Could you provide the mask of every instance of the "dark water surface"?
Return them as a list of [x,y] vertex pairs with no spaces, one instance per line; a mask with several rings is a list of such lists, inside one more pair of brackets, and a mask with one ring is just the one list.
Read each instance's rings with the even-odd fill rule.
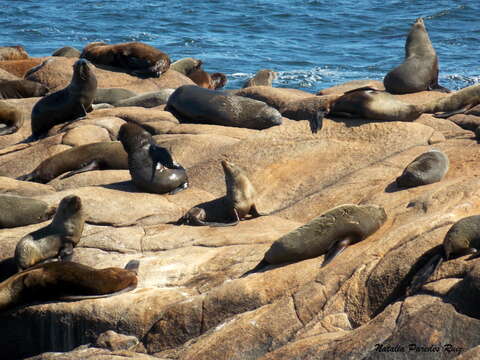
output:
[[68,45],[81,49],[89,42],[98,41],[113,43],[132,41],[146,42],[169,54],[173,60],[189,56],[203,59],[205,71],[227,73],[229,80],[227,88],[239,87],[246,78],[262,68],[269,68],[280,72],[274,86],[300,88],[311,92],[350,80],[368,78],[382,80],[384,75],[403,60],[405,39],[412,22],[418,17],[424,17],[429,34],[440,60],[440,83],[455,90],[480,81],[480,23],[477,18],[480,11],[480,0],[430,0],[408,1],[351,0],[269,1],[241,0],[213,1],[84,0],[80,1],[58,0],[0,0],[0,27],[2,31],[2,45],[23,44],[31,56],[47,56],[58,48]]

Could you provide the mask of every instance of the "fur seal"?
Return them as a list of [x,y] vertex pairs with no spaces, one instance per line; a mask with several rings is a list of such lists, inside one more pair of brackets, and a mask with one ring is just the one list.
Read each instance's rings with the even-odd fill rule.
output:
[[22,126],[24,122],[24,117],[21,111],[14,106],[5,101],[0,101],[0,122],[6,125],[0,128],[0,135],[8,135],[17,132]]
[[133,182],[140,190],[148,192],[161,194],[168,193],[172,195],[189,187],[186,171],[184,168],[173,160],[168,150],[155,144],[155,141],[149,133],[139,126],[133,123],[126,123],[121,126],[118,137],[128,155],[128,166]]
[[43,58],[27,58],[29,59],[13,60],[8,60],[0,61],[0,68],[1,68],[23,79],[26,75],[27,71],[43,62]]
[[55,125],[86,116],[88,112],[92,111],[92,105],[97,86],[97,80],[91,64],[86,59],[78,59],[73,66],[74,71],[71,83],[65,88],[49,95],[43,98],[36,103],[32,110],[32,117],[31,121],[32,127],[32,133],[34,137],[38,137],[46,132]]
[[31,233],[23,237],[17,244],[15,250],[15,261],[20,271],[24,270],[37,264],[56,257],[60,260],[69,260],[73,254],[73,248],[79,243],[83,230],[85,221],[85,217],[82,206],[81,200],[78,196],[70,195],[62,199],[60,203],[53,219],[50,224]]
[[183,58],[172,63],[170,67],[170,69],[174,70],[183,74],[187,76],[194,71],[198,69],[202,66],[202,62],[201,60],[190,57],[186,58]]
[[83,145],[72,148],[59,153],[43,161],[35,170],[28,174],[18,177],[17,180],[28,181],[32,181],[42,183],[46,183],[63,174],[69,172],[65,177],[71,176],[75,174],[87,171],[101,169],[128,169],[128,156],[121,143],[111,141],[113,142],[102,142]]
[[138,260],[133,260],[128,263],[124,269],[113,267],[101,269],[97,269],[74,262],[54,262],[38,265],[16,274],[0,283],[0,311],[4,311],[18,305],[24,305],[32,302],[53,300],[64,301],[109,297],[135,289],[137,284]]
[[257,129],[265,129],[282,123],[282,117],[279,111],[267,105],[263,102],[239,96],[231,95],[222,92],[206,89],[193,85],[185,85],[176,89],[169,99],[167,105],[166,110],[172,112],[180,121],[189,122],[246,128]]
[[269,265],[295,262],[320,256],[326,254],[322,267],[330,262],[348,246],[366,238],[375,232],[383,225],[387,218],[387,214],[382,207],[374,205],[362,205],[347,204],[338,206],[315,218],[308,223],[285,235],[275,241],[265,255],[262,261],[253,269],[244,274],[243,276],[261,269]]
[[43,201],[27,197],[12,195],[0,194],[0,228],[9,228],[23,226],[42,222],[51,218],[55,212],[53,208]]
[[445,97],[437,99],[423,105],[423,112],[428,113],[433,113],[435,117],[442,118],[447,118],[453,115],[465,112],[480,103],[480,84],[476,84],[471,86],[464,88],[450,94]]
[[79,50],[75,48],[68,46],[66,46],[59,49],[58,49],[52,53],[52,56],[56,56],[74,58],[79,58],[81,54]]
[[420,155],[411,162],[404,170],[401,176],[396,179],[397,186],[401,188],[407,188],[439,182],[447,172],[449,168],[449,160],[446,154],[439,150],[434,149]]
[[170,95],[176,90],[174,89],[165,88],[157,91],[145,93],[125,99],[116,102],[114,107],[122,107],[135,106],[147,108],[150,108],[166,104]]
[[6,80],[4,81],[0,81],[0,99],[21,98],[38,97],[42,97],[49,91],[47,87],[40,83],[28,80]]
[[401,94],[417,92],[428,90],[439,90],[448,92],[449,90],[443,87],[438,84],[438,75],[439,71],[438,60],[436,53],[430,40],[422,18],[418,18],[412,26],[407,38],[405,46],[405,59],[403,63],[392,70],[385,76],[384,81],[385,89],[389,92],[395,94]]
[[188,76],[190,79],[200,87],[208,89],[219,89],[225,86],[227,82],[227,78],[225,74],[221,73],[216,73],[210,74],[199,68],[190,73]]
[[19,60],[28,59],[29,57],[23,46],[18,45],[16,46],[4,46],[0,47],[0,59],[1,61],[6,60]]
[[272,83],[274,79],[276,79],[277,75],[274,71],[267,69],[262,69],[257,72],[254,77],[248,79],[244,84],[242,88],[244,88],[254,86],[272,86]]
[[80,57],[85,58],[95,64],[111,66],[124,69],[135,75],[141,75],[158,77],[169,69],[170,65],[170,59],[168,55],[161,51],[147,44],[139,42],[133,42],[110,45],[99,42],[95,42],[87,45],[83,50]]
[[106,103],[114,105],[118,102],[129,98],[137,96],[138,94],[130,90],[121,88],[97,88],[95,96],[92,104],[99,104]]

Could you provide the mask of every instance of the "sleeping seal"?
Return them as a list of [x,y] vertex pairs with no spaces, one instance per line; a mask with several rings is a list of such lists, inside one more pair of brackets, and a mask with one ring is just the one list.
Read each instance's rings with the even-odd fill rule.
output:
[[395,180],[399,188],[407,188],[434,183],[440,181],[448,171],[449,167],[449,160],[446,154],[445,154],[439,150],[434,149],[420,155],[411,162],[404,170],[401,176],[400,176]]

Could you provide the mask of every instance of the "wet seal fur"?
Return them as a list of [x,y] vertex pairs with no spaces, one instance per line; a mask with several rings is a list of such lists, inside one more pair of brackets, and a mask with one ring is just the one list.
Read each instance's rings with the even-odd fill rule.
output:
[[254,77],[248,79],[244,84],[242,88],[244,88],[252,86],[272,86],[272,83],[274,79],[276,79],[277,75],[274,71],[267,69],[262,69],[257,72]]
[[28,59],[29,57],[23,46],[18,45],[16,46],[4,46],[0,47],[0,61],[9,60],[19,60]]
[[34,105],[32,112],[32,121],[31,119],[33,137],[37,138],[46,133],[49,129],[58,124],[84,117],[93,110],[92,105],[97,86],[97,80],[93,70],[93,66],[85,59],[78,59],[73,66],[74,71],[71,83],[65,88],[59,91],[53,93],[43,98]]
[[166,110],[171,112],[179,119],[184,122],[189,122],[256,129],[264,129],[282,124],[282,116],[277,110],[267,105],[263,102],[239,96],[231,95],[218,91],[206,89],[193,85],[185,85],[176,89],[169,99],[167,105]]
[[186,58],[183,58],[179,60],[178,60],[171,64],[170,69],[174,70],[183,74],[186,76],[198,69],[200,69],[202,65],[203,64],[201,60],[190,57]]
[[109,297],[130,291],[135,289],[137,285],[137,276],[139,261],[133,260],[126,265],[124,269],[113,267],[101,269],[97,269],[74,262],[55,262],[38,265],[16,274],[0,283],[0,311],[8,310],[18,305],[25,305],[29,303],[41,301],[71,301]]
[[401,188],[407,188],[430,184],[440,181],[446,174],[449,168],[449,160],[446,154],[445,154],[439,150],[434,149],[420,155],[411,162],[404,170],[401,176],[396,179],[397,186]]
[[49,91],[47,87],[37,82],[32,81],[28,80],[0,80],[0,99],[22,98],[37,97],[41,97],[45,95]]
[[17,244],[15,251],[15,261],[20,271],[50,259],[57,258],[60,260],[70,260],[73,254],[73,249],[79,242],[84,228],[85,218],[80,197],[74,195],[70,195],[62,199],[60,203],[53,219],[50,224],[31,233],[23,237]]
[[382,207],[374,205],[363,205],[345,204],[334,208],[275,241],[265,255],[262,261],[253,269],[244,274],[244,276],[262,269],[269,265],[281,264],[295,262],[320,256],[326,254],[322,267],[330,262],[348,246],[366,238],[375,232],[383,225],[387,218],[387,214]]
[[45,221],[51,218],[55,212],[53,207],[51,207],[45,202],[40,200],[27,197],[12,195],[0,194],[0,228],[9,228],[29,225]]
[[42,183],[46,183],[63,174],[69,172],[65,177],[92,170],[113,169],[128,169],[128,156],[121,143],[113,142],[101,142],[77,146],[54,155],[40,163],[35,170],[28,174],[18,177],[17,180],[28,181],[32,181]]
[[452,93],[445,97],[437,99],[423,105],[423,112],[428,113],[433,113],[435,117],[442,118],[447,118],[455,114],[464,113],[475,106],[480,103],[480,84],[475,84]]
[[439,90],[448,92],[449,90],[442,87],[438,84],[438,77],[439,69],[437,56],[426,30],[424,22],[422,18],[418,18],[412,26],[407,38],[405,46],[405,59],[403,63],[392,70],[385,76],[384,81],[385,89],[389,92],[395,94],[401,94],[418,92],[426,90]]
[[133,42],[110,45],[99,42],[95,42],[87,45],[83,50],[80,57],[85,58],[95,64],[111,66],[126,70],[134,75],[158,77],[169,69],[170,65],[170,59],[167,54],[147,44],[139,42]]
[[22,126],[25,120],[23,115],[21,111],[14,106],[5,101],[0,101],[0,122],[6,125],[0,128],[0,135],[7,135],[12,134],[18,131]]
[[134,123],[126,123],[121,126],[118,137],[128,155],[128,166],[133,182],[140,190],[152,193],[157,193],[161,194],[168,193],[172,195],[189,187],[187,174],[184,168],[173,160],[168,150],[155,144],[155,142],[150,133]]

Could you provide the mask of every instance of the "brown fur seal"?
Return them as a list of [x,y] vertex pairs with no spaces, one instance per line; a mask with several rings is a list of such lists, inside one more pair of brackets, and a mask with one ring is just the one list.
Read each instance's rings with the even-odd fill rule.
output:
[[66,46],[59,49],[58,49],[52,53],[52,56],[66,57],[73,58],[79,58],[81,54],[79,50],[75,48],[68,46]]
[[51,218],[54,213],[54,208],[49,206],[48,204],[43,201],[27,197],[3,194],[0,194],[0,228],[9,228],[23,226],[42,222]]
[[0,47],[0,60],[19,60],[28,59],[29,57],[23,46],[4,46]]
[[216,73],[210,74],[199,68],[189,73],[188,77],[200,87],[208,89],[219,89],[225,86],[227,82],[227,78],[225,74],[220,73]]
[[189,57],[187,58],[183,58],[179,60],[178,60],[171,64],[170,69],[174,70],[183,74],[187,76],[194,71],[198,69],[202,66],[202,61],[194,58]]
[[442,118],[446,118],[459,113],[463,113],[480,103],[480,84],[475,84],[452,93],[445,97],[434,100],[426,104],[424,104],[422,108],[424,113],[434,113],[436,117]]
[[397,186],[403,188],[407,188],[439,182],[447,172],[449,168],[449,160],[446,154],[445,154],[439,150],[434,149],[420,155],[416,158],[406,167],[401,176],[396,179]]
[[55,262],[38,265],[16,274],[0,283],[0,311],[4,311],[18,305],[23,305],[33,302],[54,300],[59,301],[77,300],[108,297],[136,289],[137,279],[138,261],[134,260],[128,263],[124,269],[113,267],[101,269],[97,269],[74,262]]
[[5,126],[0,128],[0,135],[6,135],[14,133],[18,131],[22,126],[24,122],[24,117],[21,111],[14,106],[5,101],[0,101],[0,123],[5,124]]
[[276,79],[277,74],[273,71],[268,69],[262,69],[257,72],[254,77],[251,78],[247,80],[244,84],[242,88],[244,88],[252,86],[272,86],[272,83],[274,79]]
[[245,275],[263,268],[269,265],[295,262],[320,256],[326,254],[322,267],[330,262],[348,246],[364,239],[374,233],[383,225],[387,218],[387,214],[382,207],[373,205],[361,205],[345,204],[334,208],[275,241],[265,255],[263,259],[255,268],[244,274]]
[[70,172],[66,177],[86,171],[101,169],[128,169],[128,156],[120,142],[101,142],[78,146],[59,153],[45,160],[32,172],[26,175],[18,177],[17,180],[32,181],[46,183],[65,173]]
[[334,101],[330,106],[329,115],[341,117],[358,117],[364,119],[391,121],[412,121],[419,117],[422,112],[419,106],[408,104],[398,100],[392,95],[386,92],[377,90],[369,87],[365,87],[349,91]]
[[92,105],[97,86],[97,80],[93,70],[93,66],[85,59],[79,59],[73,66],[74,71],[71,83],[65,88],[59,91],[53,93],[43,98],[34,105],[32,112],[32,133],[34,137],[38,137],[44,134],[55,125],[86,116],[88,112],[92,111]]
[[106,103],[114,105],[118,102],[139,95],[131,90],[120,88],[97,88],[95,96],[92,104],[101,104]]
[[256,129],[265,129],[282,123],[282,116],[277,110],[267,105],[263,102],[239,96],[231,95],[222,92],[206,89],[193,85],[185,85],[176,89],[169,99],[167,105],[166,110],[171,112],[180,120],[188,122],[228,126]]
[[449,91],[438,84],[438,75],[439,71],[437,55],[430,40],[422,18],[418,18],[412,26],[407,38],[405,46],[406,53],[404,62],[389,72],[384,79],[384,85],[386,90],[391,93],[400,94],[418,92],[426,90],[434,90]]
[[87,45],[83,50],[80,57],[85,58],[95,64],[106,65],[121,68],[130,72],[135,75],[141,75],[158,77],[169,69],[170,65],[170,59],[168,55],[152,46],[139,42],[133,42],[110,45],[96,42]]
[[15,251],[15,261],[20,271],[33,266],[46,260],[58,257],[59,260],[69,260],[73,254],[73,249],[79,242],[83,231],[85,220],[81,200],[78,196],[71,195],[62,199],[60,203],[53,219],[50,224],[31,233],[23,237],[17,244]]
[[27,58],[29,59],[15,60],[8,60],[0,61],[0,68],[5,70],[23,79],[27,71],[36,66],[41,64],[43,60],[42,58]]
[[48,91],[47,87],[37,82],[26,80],[15,80],[7,81],[9,80],[1,81],[0,79],[0,99],[21,98],[37,97],[41,97],[45,95]]
[[128,155],[128,164],[133,183],[142,191],[161,194],[168,193],[171,195],[188,188],[188,180],[186,172],[184,168],[173,160],[168,150],[155,144],[155,141],[149,133],[139,126],[133,123],[126,123],[121,126],[118,137]]

